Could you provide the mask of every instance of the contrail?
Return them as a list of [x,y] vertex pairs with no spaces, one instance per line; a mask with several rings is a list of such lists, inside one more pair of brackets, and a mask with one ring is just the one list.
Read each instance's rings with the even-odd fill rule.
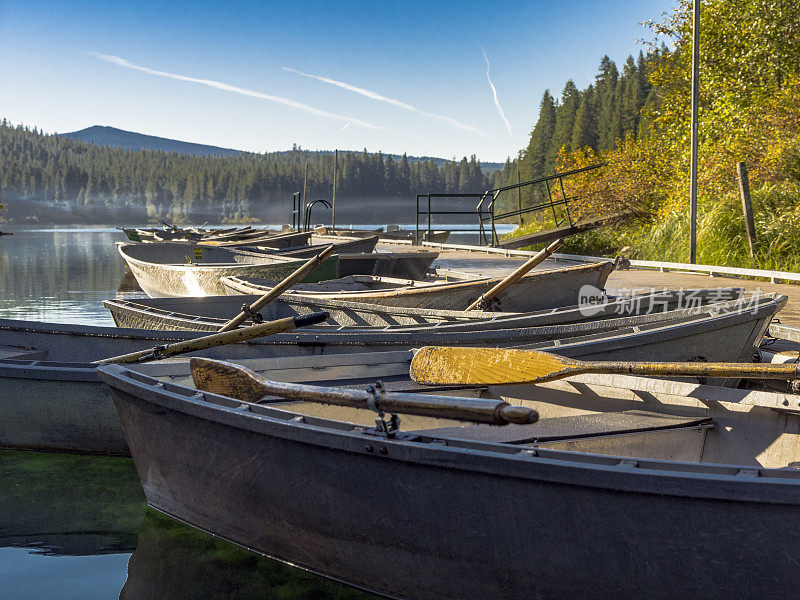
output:
[[463,123],[453,118],[425,111],[407,103],[381,95],[373,91],[357,87],[350,84],[325,77],[310,74],[283,66],[284,70],[309,78],[324,82],[378,101],[382,101],[402,109],[422,115],[438,119],[458,128],[482,135],[487,135],[483,131],[477,128]]
[[148,74],[183,81],[201,84],[213,88],[270,101],[294,108],[310,114],[355,124],[369,129],[384,130],[388,129],[362,120],[329,112],[289,99],[230,85],[225,83],[207,79],[198,78],[161,71],[137,65],[117,56],[95,53],[89,53],[101,60],[123,67],[144,72]]
[[350,122],[347,122],[339,131],[341,132],[348,128],[350,126]]
[[484,49],[482,47],[482,52],[487,65],[486,76],[492,92],[494,101],[500,116],[504,123],[507,130],[510,135],[512,132],[511,126],[505,115],[499,101],[496,89],[490,77],[490,66],[489,61]]

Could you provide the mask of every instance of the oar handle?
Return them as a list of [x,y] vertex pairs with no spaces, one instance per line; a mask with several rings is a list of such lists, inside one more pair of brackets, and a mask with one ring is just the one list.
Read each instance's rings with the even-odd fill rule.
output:
[[586,367],[593,372],[639,375],[660,376],[685,376],[765,379],[788,379],[800,377],[800,364],[792,363],[773,364],[769,363],[714,363],[692,362],[681,363],[667,362],[628,362],[606,361],[585,361],[581,366]]
[[246,341],[261,337],[317,324],[327,320],[329,312],[318,312],[294,317],[290,317],[227,332],[222,332],[190,340],[175,343],[96,361],[95,364],[144,362],[233,343]]
[[335,245],[330,245],[305,263],[268,292],[258,299],[219,329],[220,333],[232,330],[236,328],[248,318],[252,314],[257,312],[281,295],[285,291],[321,264],[336,251]]
[[506,402],[484,399],[438,396],[410,393],[368,391],[279,382],[266,379],[255,372],[239,365],[205,358],[193,358],[190,362],[194,382],[198,389],[229,396],[247,402],[255,402],[268,395],[294,400],[377,410],[385,412],[499,425],[510,424],[529,424],[538,421],[538,413],[530,408],[510,405]]
[[539,252],[481,296],[466,308],[466,312],[485,306],[489,301],[550,256],[563,245],[563,238],[555,241]]

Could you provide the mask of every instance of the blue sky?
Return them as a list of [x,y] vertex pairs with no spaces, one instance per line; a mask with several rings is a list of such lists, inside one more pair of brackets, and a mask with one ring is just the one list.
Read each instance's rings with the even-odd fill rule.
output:
[[[619,64],[643,47],[635,42],[651,34],[637,23],[672,9],[673,0],[641,0],[492,2],[192,2],[41,2],[2,0],[0,4],[0,116],[59,133],[100,124],[171,138],[259,152],[291,148],[293,143],[309,149],[359,149],[450,158],[474,154],[485,161],[501,161],[525,146],[537,116],[539,100],[547,87],[557,96],[569,77],[582,89],[592,81],[601,57],[606,53]],[[487,79],[486,52],[497,101]]]

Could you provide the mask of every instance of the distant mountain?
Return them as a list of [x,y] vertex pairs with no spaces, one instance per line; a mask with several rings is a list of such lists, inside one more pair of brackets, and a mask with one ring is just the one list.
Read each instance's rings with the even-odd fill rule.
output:
[[122,148],[128,150],[139,150],[146,149],[170,152],[174,151],[180,154],[232,156],[241,153],[241,151],[213,146],[175,140],[132,132],[106,126],[95,125],[82,130],[60,135],[93,144]]
[[[123,130],[112,127],[95,125],[79,131],[61,134],[62,136],[93,144],[122,148],[128,150],[140,150],[147,149],[193,155],[205,155],[234,156],[244,151],[170,139]],[[418,157],[409,156],[408,161],[415,162],[431,160],[439,167],[453,160],[430,156]],[[487,162],[481,162],[481,168],[485,172],[503,169],[503,163]],[[290,154],[295,150],[288,150],[269,153],[272,154]],[[401,160],[401,155],[391,154],[386,156],[390,156],[397,161]],[[334,152],[330,151],[311,151],[316,153],[325,154]]]

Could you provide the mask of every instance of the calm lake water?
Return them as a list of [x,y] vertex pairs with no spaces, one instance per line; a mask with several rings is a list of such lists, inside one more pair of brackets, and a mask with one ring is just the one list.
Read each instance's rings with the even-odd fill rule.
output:
[[126,240],[123,233],[114,229],[85,229],[13,230],[4,226],[4,230],[14,231],[14,235],[0,236],[0,317],[30,320],[114,325],[109,315],[102,305],[102,300],[115,297],[125,270],[122,260],[116,251],[115,242]]

